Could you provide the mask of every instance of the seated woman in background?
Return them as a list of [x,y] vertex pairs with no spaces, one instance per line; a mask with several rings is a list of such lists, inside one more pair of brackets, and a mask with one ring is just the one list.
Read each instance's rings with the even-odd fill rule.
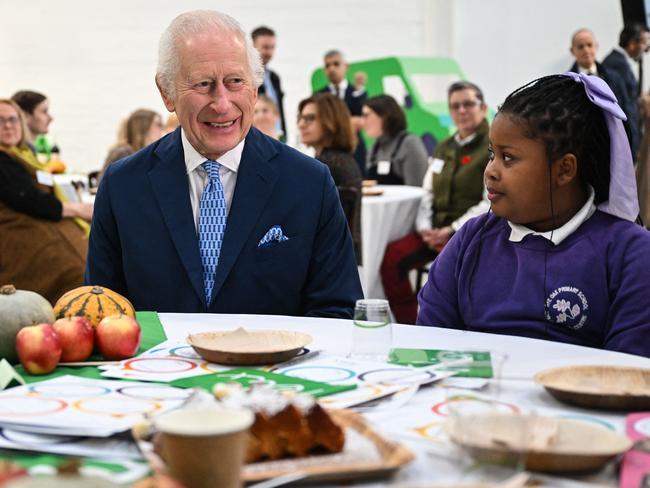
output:
[[45,95],[35,91],[23,90],[14,94],[11,98],[20,108],[23,112],[26,124],[25,139],[25,143],[35,152],[37,151],[34,145],[36,137],[47,134],[49,126],[53,119],[49,113],[49,101]]
[[253,126],[265,134],[275,139],[279,139],[280,134],[279,131],[280,127],[279,122],[279,112],[277,107],[271,98],[265,95],[258,95],[254,111]]
[[381,267],[382,284],[397,322],[411,324],[415,323],[417,312],[417,300],[408,276],[410,271],[418,268],[433,260],[457,230],[470,218],[485,212],[489,209],[489,203],[484,200],[483,172],[489,160],[487,110],[481,90],[475,85],[466,81],[452,83],[448,90],[448,103],[451,116],[457,129],[457,133],[438,144],[434,152],[434,158],[425,175],[422,186],[426,193],[421,200],[416,219],[416,232],[388,244]]
[[362,109],[363,127],[369,137],[376,139],[374,144],[368,152],[367,161],[367,178],[377,180],[379,184],[391,184],[417,186],[421,186],[428,163],[428,156],[426,148],[420,138],[407,132],[406,121],[404,113],[393,97],[386,95],[379,95],[366,100]]
[[361,238],[360,223],[361,201],[361,184],[362,178],[360,170],[353,156],[356,143],[354,130],[351,123],[350,114],[344,102],[337,97],[328,93],[317,93],[299,103],[298,127],[303,143],[314,148],[316,152],[315,157],[327,165],[337,186],[341,200],[350,228],[357,258],[360,263]]
[[114,162],[138,151],[144,147],[156,141],[164,135],[164,126],[160,115],[153,111],[146,109],[140,109],[133,112],[126,121],[122,123],[118,132],[118,141],[111,149],[106,159],[100,175],[100,180],[107,167]]
[[83,284],[87,246],[84,223],[92,218],[92,205],[80,203],[62,203],[54,194],[54,187],[51,174],[37,168],[34,154],[25,143],[25,123],[19,107],[12,100],[0,99],[0,284],[14,284],[16,288],[35,291],[53,303],[65,292]]
[[427,283],[419,295],[420,309],[418,324],[537,338],[641,355],[650,357],[650,308],[647,304],[650,263],[650,232],[635,223],[639,212],[631,150],[622,121],[627,119],[609,86],[600,78],[583,74],[566,73],[540,78],[511,93],[500,108],[490,130],[491,157],[485,171],[485,184],[491,204],[491,212],[468,222],[458,231],[432,265]]

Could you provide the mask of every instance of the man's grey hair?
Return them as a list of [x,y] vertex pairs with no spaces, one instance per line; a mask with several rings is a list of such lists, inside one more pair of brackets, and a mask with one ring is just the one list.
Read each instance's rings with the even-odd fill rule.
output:
[[240,39],[245,46],[251,79],[254,81],[256,88],[263,84],[264,68],[259,54],[250,41],[239,23],[233,18],[221,12],[210,10],[196,10],[181,14],[174,18],[162,35],[159,42],[159,52],[157,70],[157,79],[166,95],[175,97],[175,81],[180,63],[178,48],[178,42],[191,36],[214,29],[232,33]]
[[334,49],[333,49],[326,52],[323,57],[325,59],[331,57],[337,56],[340,57],[345,63],[345,58],[343,54],[340,50]]

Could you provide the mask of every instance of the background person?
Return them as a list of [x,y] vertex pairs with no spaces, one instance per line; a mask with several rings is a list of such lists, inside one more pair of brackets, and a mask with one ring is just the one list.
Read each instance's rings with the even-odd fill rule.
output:
[[146,109],[140,109],[133,112],[126,121],[121,124],[118,133],[118,141],[111,149],[105,160],[100,179],[105,172],[107,167],[114,162],[136,152],[161,138],[164,134],[164,128],[161,116],[157,112]]
[[394,98],[388,95],[380,95],[366,100],[362,109],[363,127],[369,137],[374,138],[375,142],[369,151],[366,167],[367,178],[377,180],[379,184],[388,184],[418,186],[422,185],[423,178],[428,166],[428,156],[426,148],[418,136],[408,133],[406,125],[406,119],[403,111]]
[[259,56],[236,20],[219,12],[204,10],[183,13],[173,20],[160,39],[156,81],[167,110],[176,112],[181,128],[108,168],[97,193],[85,282],[109,287],[129,298],[136,309],[157,311],[266,314],[352,318],[355,300],[363,296],[349,231],[330,172],[324,165],[251,128],[258,86],[263,82],[263,71]]
[[[318,92],[325,93],[329,93],[343,100],[350,112],[352,125],[356,133],[357,140],[357,144],[354,155],[362,175],[365,175],[366,155],[366,147],[359,131],[360,131],[363,122],[361,118],[362,107],[367,97],[365,86],[357,87],[350,84],[346,78],[348,66],[342,53],[337,50],[330,50],[324,56],[324,70],[329,83]],[[357,81],[361,82],[362,78]]]
[[421,307],[418,324],[523,336],[650,356],[650,308],[641,305],[647,295],[647,272],[650,267],[650,232],[633,223],[638,215],[632,157],[622,121],[625,117],[608,85],[598,77],[572,73],[549,76],[536,80],[515,91],[506,98],[491,127],[490,136],[492,155],[485,172],[485,180],[492,211],[464,225],[433,263],[428,280],[419,297]]
[[619,99],[620,105],[627,117],[627,122],[629,129],[629,137],[633,158],[636,159],[640,141],[640,122],[639,107],[640,87],[637,68],[638,62],[648,48],[650,34],[646,26],[639,24],[626,24],[620,34],[619,45],[612,50],[601,63],[606,69],[617,73],[623,82],[623,89],[624,95]]
[[92,213],[92,205],[77,203],[62,203],[54,194],[52,175],[38,168],[28,160],[36,158],[25,142],[25,124],[21,110],[12,100],[0,99],[0,283],[13,284],[18,288],[37,292],[53,303],[67,291],[82,284],[87,250],[87,242],[83,229],[74,221],[74,217],[90,220]]
[[16,92],[11,98],[16,103],[24,113],[27,130],[25,132],[25,141],[30,148],[36,152],[35,141],[37,137],[46,135],[53,118],[49,113],[49,101],[46,96],[38,92],[27,90]]
[[339,194],[351,232],[357,258],[360,263],[361,249],[361,189],[362,175],[352,155],[356,142],[355,134],[350,121],[350,115],[346,106],[339,98],[327,93],[319,93],[299,102],[298,128],[303,143],[314,148],[316,152],[315,157],[327,165],[333,178],[335,184],[339,190]]
[[265,134],[275,139],[279,139],[281,134],[278,130],[279,111],[273,100],[265,95],[258,94],[257,100],[255,104],[253,123],[253,126]]
[[264,79],[258,90],[258,95],[265,95],[271,99],[275,105],[279,113],[279,118],[276,124],[275,131],[285,142],[287,139],[287,134],[283,103],[284,93],[282,90],[280,78],[276,72],[268,68],[268,63],[272,60],[276,46],[276,36],[274,31],[268,27],[264,26],[260,26],[252,31],[251,35],[254,46],[259,53],[264,67]]
[[433,260],[459,228],[469,219],[487,210],[489,206],[482,202],[484,193],[483,172],[489,160],[487,109],[482,92],[478,86],[466,81],[461,81],[451,85],[448,90],[449,111],[457,129],[455,134],[438,145],[434,152],[434,158],[424,177],[422,185],[426,193],[421,201],[416,219],[416,231],[388,245],[384,257],[381,268],[382,283],[393,312],[399,323],[414,324],[417,316],[417,301],[408,276],[410,270],[418,268]]

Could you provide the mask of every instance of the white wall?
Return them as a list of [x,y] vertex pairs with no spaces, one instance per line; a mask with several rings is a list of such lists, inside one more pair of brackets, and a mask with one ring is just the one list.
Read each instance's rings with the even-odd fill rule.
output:
[[9,96],[19,89],[33,89],[48,94],[54,119],[50,133],[62,149],[62,157],[72,170],[89,171],[100,167],[109,147],[114,141],[118,121],[136,108],[145,107],[165,112],[154,84],[158,37],[173,17],[182,11],[198,8],[219,9],[237,18],[247,31],[261,24],[272,26],[278,34],[278,46],[271,67],[281,74],[286,97],[285,110],[295,136],[295,110],[300,99],[310,94],[309,80],[312,70],[321,64],[321,56],[327,50],[335,47],[343,50],[351,60],[397,55],[442,55],[456,57],[468,78],[485,88],[489,104],[495,106],[512,90],[524,82],[546,72],[562,71],[570,65],[568,45],[571,34],[578,27],[587,26],[594,30],[601,43],[601,55],[606,54],[615,42],[622,24],[619,0],[402,0],[331,0],[327,2],[290,0],[240,1],[168,0],[114,0],[105,2],[82,0],[0,0],[2,23],[0,30],[0,97]]

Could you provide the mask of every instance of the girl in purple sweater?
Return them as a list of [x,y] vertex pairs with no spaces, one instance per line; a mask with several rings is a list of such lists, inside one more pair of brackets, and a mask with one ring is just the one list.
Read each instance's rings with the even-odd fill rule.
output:
[[630,147],[622,121],[626,119],[608,85],[598,77],[568,73],[540,78],[510,94],[500,109],[490,130],[491,156],[484,177],[492,212],[467,222],[455,235],[432,265],[427,285],[420,291],[418,324],[531,337],[650,356],[650,233],[634,222],[638,216],[638,202]]

